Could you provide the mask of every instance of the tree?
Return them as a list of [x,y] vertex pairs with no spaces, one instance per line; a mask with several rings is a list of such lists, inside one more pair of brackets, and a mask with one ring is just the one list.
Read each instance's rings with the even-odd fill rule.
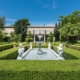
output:
[[26,39],[27,42],[31,42],[32,40],[32,36],[31,31],[28,31],[28,35]]
[[58,25],[56,22],[54,30],[55,41],[59,41],[59,35],[60,35],[59,31],[58,31],[60,27],[60,22]]
[[51,31],[50,34],[48,36],[47,41],[49,42],[53,42],[53,33]]
[[61,36],[65,37],[68,41],[68,42],[72,42],[70,41],[75,42],[77,40],[75,38],[78,34],[78,27],[76,27],[76,25],[69,23],[67,23],[67,24],[63,26],[63,27],[59,29],[59,31],[61,35]]
[[5,17],[0,17],[0,28],[4,26],[5,24]]
[[73,13],[66,16],[61,16],[59,17],[59,21],[61,24],[61,26],[59,30],[61,37],[61,38],[64,37],[62,38],[67,38],[66,41],[67,39],[69,43],[69,41],[76,42],[74,41],[78,38],[75,38],[79,35],[80,31],[80,11],[74,11]]
[[22,34],[17,34],[17,42],[21,42]]
[[25,41],[27,30],[27,26],[31,24],[29,23],[28,19],[24,19],[26,18],[18,20],[17,20],[14,25],[14,30],[16,34],[22,34],[22,41]]
[[4,41],[2,40],[6,37],[6,33],[4,33],[1,29],[0,31],[0,41]]

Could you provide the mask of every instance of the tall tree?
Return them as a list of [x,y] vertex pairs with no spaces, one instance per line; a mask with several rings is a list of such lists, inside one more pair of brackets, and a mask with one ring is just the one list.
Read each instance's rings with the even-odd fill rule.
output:
[[31,24],[29,23],[28,19],[24,19],[26,18],[18,20],[17,20],[14,25],[14,30],[16,34],[22,34],[22,41],[25,41],[27,30],[27,26]]
[[5,17],[0,17],[0,28],[4,26],[5,24]]
[[[66,16],[60,16],[59,19],[60,24],[61,22],[61,26],[59,30],[59,31],[62,37],[66,37],[67,39],[67,40],[71,40],[72,41],[77,40],[73,38],[76,38],[76,35],[77,37],[80,32],[80,11],[74,11],[73,13]],[[69,39],[69,38],[70,38],[71,39]]]
[[59,35],[60,35],[59,31],[58,31],[60,27],[60,22],[58,25],[57,23],[55,24],[54,33],[55,41],[59,41]]
[[62,37],[65,37],[68,41],[69,43],[70,41],[74,42],[77,40],[75,38],[78,34],[78,27],[76,27],[76,25],[69,23],[67,23],[67,24],[63,26],[63,27],[59,29],[59,31]]

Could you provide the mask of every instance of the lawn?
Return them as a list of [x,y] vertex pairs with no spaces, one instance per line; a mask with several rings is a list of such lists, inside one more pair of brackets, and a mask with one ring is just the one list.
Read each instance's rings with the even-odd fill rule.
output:
[[[0,60],[0,80],[78,80],[76,79],[80,80],[80,59],[79,61],[80,57],[80,51],[79,51],[65,47],[64,46],[63,52],[64,50],[63,57],[67,60],[47,60],[49,61],[45,60],[47,61],[33,60],[14,60],[14,59],[12,60],[11,61],[11,57],[14,58],[14,52],[16,52],[15,57],[17,54],[18,47],[14,48],[13,48],[5,50],[1,52],[0,53],[0,54],[3,58],[7,53],[7,55],[10,54],[12,54],[7,57],[8,58],[10,59],[10,60],[8,60],[5,58],[7,60],[2,59],[4,60]],[[58,45],[61,43],[59,42],[55,43],[51,43],[53,47],[54,50],[56,50]],[[29,48],[29,44],[25,43],[22,44],[26,47],[27,47],[27,49]],[[41,45],[44,47],[47,47],[47,44],[49,43],[45,43]],[[34,43],[33,44],[34,46],[38,46]]]
[[35,61],[19,60],[1,60],[0,63],[0,80],[80,80],[80,60],[75,60],[59,61],[54,61],[56,60],[52,61]]

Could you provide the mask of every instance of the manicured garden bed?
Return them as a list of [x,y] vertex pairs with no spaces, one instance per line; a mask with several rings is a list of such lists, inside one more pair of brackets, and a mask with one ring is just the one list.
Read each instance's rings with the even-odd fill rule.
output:
[[[74,60],[72,59],[76,60],[74,59],[80,59],[80,51],[75,50],[70,48],[64,47],[63,50],[63,56],[66,60],[70,59],[68,60]],[[54,46],[53,44],[52,49],[57,52],[57,46]]]
[[[4,59],[8,59],[6,60],[11,59],[16,59],[18,55],[18,48],[20,47],[15,47],[17,48],[13,48],[5,50],[0,52],[0,58],[1,60]],[[24,45],[25,50],[27,50],[29,47],[29,45]]]
[[[48,48],[48,43],[46,42],[42,44],[41,43],[41,48]],[[38,48],[38,44],[35,42],[33,42],[32,45],[33,48]]]
[[[14,48],[13,48],[5,50],[0,52],[0,60],[1,58],[0,63],[0,80],[79,80],[80,78],[80,60],[77,59],[80,59],[80,52],[76,50],[71,49],[66,47],[64,47],[63,52],[64,50],[63,57],[67,60],[55,60],[57,61],[53,60],[54,61],[50,60],[46,61],[33,60],[13,60],[15,59],[17,58],[18,52],[17,54],[18,48],[18,47]],[[54,46],[52,42],[52,50],[53,48],[56,52],[58,44],[57,42],[56,47],[54,43]],[[26,51],[29,47],[29,44],[24,43],[23,45],[24,45]],[[42,47],[48,48],[46,47],[48,47],[47,43],[43,44],[42,43]],[[38,45],[34,44],[33,43],[33,48],[38,47]],[[12,60],[10,59],[14,59]],[[5,59],[7,60],[4,60]],[[74,60],[75,59],[77,60]]]
[[0,42],[0,45],[9,44],[8,42]]
[[59,61],[35,61],[19,60],[0,60],[0,80],[80,80],[80,60],[75,60]]
[[[0,45],[0,51],[6,50],[11,48],[19,46],[19,43],[10,43],[8,44]],[[26,42],[19,42],[24,45],[30,45]]]
[[0,45],[0,51],[2,51],[8,49],[13,48],[13,44],[6,44],[4,45]]
[[80,51],[80,46],[74,45],[67,44],[66,47],[73,49]]

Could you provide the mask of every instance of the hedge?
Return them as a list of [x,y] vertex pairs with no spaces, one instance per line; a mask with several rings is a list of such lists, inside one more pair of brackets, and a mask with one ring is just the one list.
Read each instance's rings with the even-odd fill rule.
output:
[[[80,59],[80,51],[79,51],[65,47],[63,49],[63,57],[68,60],[79,59]],[[52,46],[52,49],[57,52],[57,46]]]
[[73,49],[80,51],[80,46],[72,45],[66,44],[66,47]]
[[12,48],[13,46],[13,44],[7,44],[5,45],[0,45],[0,51],[1,51]]
[[0,45],[8,44],[8,42],[0,42]]
[[58,46],[60,43],[61,42],[53,42],[52,45]]
[[[1,45],[0,46],[0,51],[2,51],[8,49],[13,48],[13,45],[17,46],[16,47],[20,44],[18,43],[9,43],[11,44]],[[28,43],[26,42],[19,42],[24,45],[28,45]]]
[[[46,42],[42,44],[41,43],[41,48],[48,48],[48,43]],[[35,42],[33,42],[32,45],[33,48],[38,48],[38,44]]]
[[[13,48],[0,52],[0,57],[1,61],[3,59],[16,59],[18,55],[18,47],[14,48]],[[26,50],[30,47],[27,45],[24,46],[25,50]]]
[[[41,48],[48,48],[48,46],[46,45],[41,45]],[[31,47],[35,48],[38,48],[38,45],[34,45]]]
[[35,61],[19,60],[1,60],[0,63],[0,80],[80,80],[80,60],[75,60],[59,61],[54,61],[56,60],[52,61]]

